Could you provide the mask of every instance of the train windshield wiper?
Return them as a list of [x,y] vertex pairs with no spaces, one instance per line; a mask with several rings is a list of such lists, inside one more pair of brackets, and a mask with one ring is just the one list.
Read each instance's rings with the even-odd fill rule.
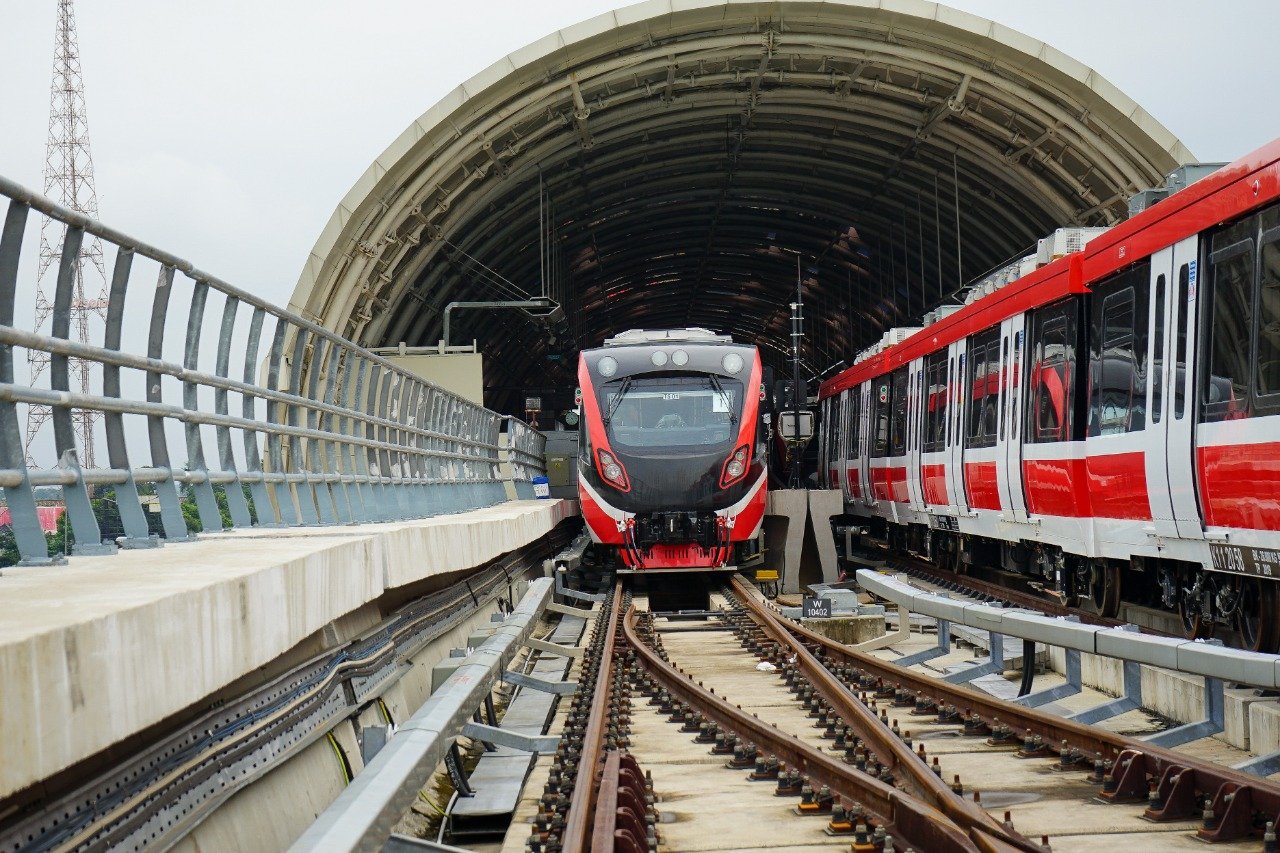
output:
[[614,415],[619,407],[631,384],[632,380],[632,376],[627,376],[623,380],[616,395],[611,403],[607,412],[603,419],[604,426],[609,426]]
[[736,424],[738,419],[733,410],[732,400],[724,388],[715,374],[708,374],[709,380],[717,394],[723,399],[729,414],[731,424]]

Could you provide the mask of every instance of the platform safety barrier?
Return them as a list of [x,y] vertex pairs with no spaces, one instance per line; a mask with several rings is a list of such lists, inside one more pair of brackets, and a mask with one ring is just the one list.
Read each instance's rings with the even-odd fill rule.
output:
[[[35,488],[60,487],[75,554],[101,554],[189,539],[189,525],[207,533],[231,527],[339,524],[419,518],[488,506],[505,500],[498,464],[502,416],[413,375],[331,330],[195,268],[191,263],[90,219],[1,177],[0,195],[9,201],[0,236],[0,484],[22,564],[53,563],[37,511]],[[518,490],[523,492],[542,463],[542,436],[519,420],[506,420]],[[50,320],[49,330],[15,327],[15,306],[35,293],[36,269],[48,261],[57,273],[51,303],[36,302]],[[31,466],[24,449],[26,414],[33,410],[52,422],[54,469]],[[96,262],[108,284],[108,298],[85,309],[98,314],[83,337],[73,325],[73,307],[95,296],[87,283]],[[35,251],[33,212],[49,218],[50,245],[62,247],[57,261]],[[105,439],[105,465],[94,457],[98,430]],[[28,359],[38,382],[14,369]],[[90,439],[79,441],[76,426],[88,422]],[[90,392],[84,394],[79,378],[90,376]]]
[[[557,747],[559,736],[529,736],[502,730],[491,717],[487,723],[472,721],[499,680],[519,681],[526,687],[562,694],[568,690],[563,683],[541,683],[506,671],[519,649],[538,642],[530,636],[551,602],[554,582],[548,577],[532,581],[523,599],[495,630],[492,636],[468,655],[465,661],[396,732],[292,847],[290,851],[347,851],[380,849],[396,824],[454,745],[457,736],[465,735],[534,752],[551,752]],[[574,647],[556,648],[556,654],[573,655]]]
[[[1011,700],[1034,708],[1082,692],[1081,653],[1110,658],[1121,661],[1124,693],[1120,697],[1066,716],[1074,721],[1091,724],[1142,707],[1142,664],[1204,677],[1204,718],[1145,737],[1145,741],[1168,748],[1222,732],[1224,727],[1224,683],[1235,683],[1268,689],[1280,689],[1280,656],[1228,648],[1216,640],[1193,640],[1141,634],[1136,626],[1105,627],[1084,624],[1074,617],[1053,617],[1031,610],[979,603],[913,587],[903,575],[893,576],[865,569],[856,572],[861,588],[882,599],[895,603],[899,609],[899,633],[912,612],[934,618],[937,624],[937,646],[892,661],[900,666],[912,666],[950,653],[952,624],[988,632],[989,657],[978,665],[943,676],[949,682],[960,683],[1003,670],[1003,638],[1007,636],[1061,648],[1065,658],[1065,683]],[[1263,776],[1280,771],[1280,751],[1245,761],[1236,768]]]

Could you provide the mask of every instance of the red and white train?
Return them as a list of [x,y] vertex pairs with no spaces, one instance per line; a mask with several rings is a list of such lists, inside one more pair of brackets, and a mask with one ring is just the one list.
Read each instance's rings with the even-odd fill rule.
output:
[[970,563],[1040,576],[1045,589],[1065,599],[1091,597],[1101,613],[1115,615],[1123,599],[1180,613],[1188,636],[1205,635],[1216,625],[1236,630],[1247,647],[1273,652],[1280,646],[1280,255],[1280,146],[1280,139],[1091,238],[1083,248],[1035,268],[919,330],[894,330],[891,340],[821,386],[820,477],[843,492],[847,513],[862,518],[891,542],[961,572]]
[[759,555],[767,491],[767,431],[762,414],[765,400],[761,359],[757,349],[704,329],[632,330],[606,340],[603,347],[580,352],[578,376],[582,413],[579,440],[578,485],[581,511],[591,536],[618,572],[706,571],[738,568]]

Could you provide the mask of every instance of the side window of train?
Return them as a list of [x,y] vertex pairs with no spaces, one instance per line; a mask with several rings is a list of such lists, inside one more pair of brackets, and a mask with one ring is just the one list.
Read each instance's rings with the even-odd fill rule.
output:
[[923,452],[936,452],[944,450],[946,446],[947,406],[948,402],[947,387],[947,354],[944,350],[928,357],[925,362],[924,379],[924,425],[922,447]]
[[[830,463],[842,457],[840,450],[842,446],[841,440],[843,423],[842,418],[845,398],[843,393],[829,398],[831,406],[830,413],[830,430],[828,434],[828,441],[826,457]],[[829,485],[839,488],[839,480]],[[828,468],[834,467],[829,463]]]
[[968,411],[966,421],[966,446],[972,448],[995,446],[998,420],[997,402],[999,389],[1000,361],[999,355],[1000,337],[998,328],[970,338],[967,349],[968,355],[968,376],[964,378],[968,388]]
[[847,458],[854,459],[861,457],[860,438],[861,386],[857,386],[850,390],[850,404],[849,408],[850,420],[847,432],[848,437],[848,449]]
[[1077,349],[1077,298],[1072,298],[1035,311],[1031,319],[1027,366],[1029,378],[1025,411],[1025,441],[1033,443],[1068,441],[1073,437],[1074,404]]
[[1200,376],[1201,421],[1212,422],[1247,417],[1250,409],[1250,364],[1255,313],[1253,296],[1255,272],[1254,265],[1259,217],[1253,216],[1219,229],[1212,237],[1200,301],[1202,305],[1202,368]]
[[1148,306],[1150,266],[1144,262],[1119,273],[1094,287],[1092,300],[1090,330],[1090,401],[1089,436],[1109,435],[1144,430],[1146,423],[1146,414]]
[[909,373],[907,368],[901,368],[892,375],[892,411],[890,423],[890,456],[898,456],[906,453],[906,439],[908,424],[908,395]]
[[1280,214],[1280,207],[1262,213],[1264,231],[1262,235],[1259,255],[1257,341],[1254,363],[1256,367],[1255,388],[1257,396],[1255,402],[1257,414],[1280,414],[1280,222],[1275,223],[1278,227],[1266,228],[1274,223],[1268,219],[1280,220],[1280,215],[1269,216],[1269,214]]
[[1176,313],[1175,330],[1174,401],[1174,418],[1181,420],[1185,414],[1184,376],[1186,371],[1187,341],[1189,314],[1187,301],[1189,296],[1189,264],[1182,264],[1178,271],[1174,309]]
[[872,457],[884,457],[889,455],[889,416],[891,392],[889,375],[883,375],[872,380],[872,420],[870,426],[872,433]]

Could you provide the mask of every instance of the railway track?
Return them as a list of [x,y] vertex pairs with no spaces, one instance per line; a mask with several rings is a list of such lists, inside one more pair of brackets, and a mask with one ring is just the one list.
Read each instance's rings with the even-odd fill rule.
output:
[[[672,832],[688,832],[678,821],[691,811],[679,797],[716,797],[719,785],[699,776],[695,793],[677,794],[677,802],[664,806],[664,787],[722,764],[736,772],[723,787],[741,791],[744,779],[762,780],[775,796],[799,797],[796,813],[822,816],[823,838],[853,851],[1049,851],[1050,838],[1026,836],[1017,829],[1007,806],[1018,806],[1032,825],[1116,806],[1109,814],[1128,829],[1111,839],[1134,846],[1133,832],[1164,850],[1194,849],[1201,841],[1226,844],[1227,849],[1275,849],[1272,826],[1280,813],[1280,786],[1209,761],[1027,708],[895,666],[846,648],[782,617],[740,577],[725,591],[721,617],[704,626],[678,628],[637,607],[620,583],[598,621],[583,665],[583,686],[568,716],[566,739],[553,767],[528,849],[540,851],[684,849],[662,846],[665,818],[676,818]],[[760,833],[793,832],[762,817],[753,828]],[[696,756],[689,765],[670,765],[676,752]],[[656,785],[641,767],[652,767],[662,780]],[[1068,831],[1057,850],[1073,849]],[[758,662],[770,665],[752,681]],[[812,841],[791,849],[818,849]]]

